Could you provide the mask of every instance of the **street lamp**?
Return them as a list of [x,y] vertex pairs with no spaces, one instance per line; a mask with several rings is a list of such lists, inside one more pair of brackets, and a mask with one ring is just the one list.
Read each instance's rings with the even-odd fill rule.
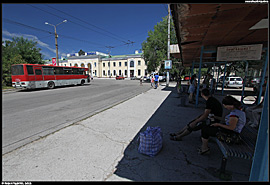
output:
[[56,31],[56,27],[61,24],[64,23],[68,22],[66,21],[68,20],[65,20],[61,22],[56,25],[51,24],[47,22],[44,23],[46,24],[54,27],[55,31],[55,40],[56,50],[56,54],[57,66],[59,66],[58,53],[58,47],[57,40],[58,36]]

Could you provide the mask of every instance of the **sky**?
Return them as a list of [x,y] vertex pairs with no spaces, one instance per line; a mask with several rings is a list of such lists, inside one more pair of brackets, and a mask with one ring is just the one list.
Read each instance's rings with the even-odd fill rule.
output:
[[[111,55],[134,54],[136,49],[140,52],[142,42],[146,40],[149,30],[153,30],[155,25],[163,19],[161,18],[167,16],[167,4],[16,4],[2,4],[2,41],[10,40],[14,37],[23,37],[38,43],[37,47],[41,48],[41,52],[46,60],[56,56],[54,27],[44,23],[47,22],[53,25],[59,24],[56,28],[58,36],[58,55],[64,57],[70,53],[76,53],[81,49],[86,52],[95,51],[106,53],[110,52]],[[65,19],[67,22],[61,24]]]

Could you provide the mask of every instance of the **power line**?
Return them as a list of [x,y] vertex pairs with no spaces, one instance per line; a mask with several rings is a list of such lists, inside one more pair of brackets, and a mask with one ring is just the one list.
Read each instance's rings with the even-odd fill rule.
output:
[[13,21],[9,19],[3,18],[3,20],[4,22],[18,25],[24,27],[38,31],[47,33],[51,34],[55,34],[54,33],[46,30],[41,30],[43,29],[36,28],[32,26],[27,25],[14,21]]
[[[69,18],[68,21],[69,22],[70,22],[74,24],[78,25],[84,28],[92,31],[102,35],[102,36],[106,36],[111,38],[125,43],[128,43],[124,41],[115,37],[111,36],[107,34],[102,33],[86,26],[70,20]],[[51,12],[47,11],[37,7],[30,4],[26,4],[34,8],[49,14],[57,17],[63,19],[67,19]],[[60,10],[54,8],[47,5],[49,7],[58,11],[61,11],[61,12],[66,14],[72,17],[73,17],[75,16],[70,15]],[[80,19],[75,17],[75,18],[81,21],[84,21]],[[86,23],[91,25],[90,23],[84,22]]]
[[[41,29],[31,26],[17,22],[6,18],[3,18],[3,21],[7,23],[12,24],[19,26],[25,27],[29,29],[35,30],[41,32],[50,33],[48,34],[54,35],[54,33],[46,30]],[[107,46],[101,45],[103,44],[96,43],[91,41],[83,40],[69,36],[68,36],[61,34],[57,34],[63,38],[69,39],[81,42],[88,43],[93,45],[97,45],[103,48]],[[126,45],[135,43],[135,42],[128,40],[130,43],[121,44],[121,45],[112,46],[112,48],[118,47]]]
[[[7,23],[13,24],[24,27],[34,30],[47,33],[55,35],[54,34],[54,33],[49,31],[33,27],[34,26],[31,26],[24,24],[14,21],[4,18],[3,17],[3,21]],[[64,38],[70,39],[78,41],[90,43],[90,44],[104,46],[98,43],[93,42],[85,40],[81,40],[77,38],[72,37],[61,34],[57,34],[60,36]]]
[[[79,18],[69,14],[63,11],[48,5],[49,4],[45,4],[50,8],[53,9],[62,13],[69,16],[82,22],[89,25],[101,30],[105,32],[115,36],[124,40],[128,40],[120,36],[106,30],[102,28],[92,24],[83,20]],[[122,42],[124,42],[123,40]]]

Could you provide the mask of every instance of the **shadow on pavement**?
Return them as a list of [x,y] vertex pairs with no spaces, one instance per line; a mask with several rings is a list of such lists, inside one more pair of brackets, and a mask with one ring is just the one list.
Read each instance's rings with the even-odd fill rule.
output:
[[[187,107],[180,107],[180,100],[175,87],[165,87],[163,91],[172,91],[169,95],[133,139],[125,149],[123,158],[119,162],[114,173],[114,175],[134,181],[220,181],[219,179],[210,174],[207,170],[209,168],[219,168],[220,166],[222,155],[216,143],[208,143],[211,150],[209,155],[202,156],[197,153],[197,149],[201,144],[200,131],[192,133],[181,141],[170,141],[169,133],[175,132],[179,130],[195,117],[201,114],[204,110],[204,108],[195,108],[194,105]],[[151,157],[138,153],[138,146],[139,144],[137,140],[140,132],[145,131],[148,126],[160,126],[163,133],[163,148],[155,157]],[[227,170],[233,171],[233,181],[248,181],[251,162],[239,159],[228,160]],[[233,164],[237,163],[237,167]]]

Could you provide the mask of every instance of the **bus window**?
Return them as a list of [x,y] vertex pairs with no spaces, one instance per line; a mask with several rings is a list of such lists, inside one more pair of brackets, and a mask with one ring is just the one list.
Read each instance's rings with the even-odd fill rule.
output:
[[79,74],[82,75],[84,74],[84,70],[86,69],[79,68]]
[[36,75],[42,75],[42,71],[40,69],[36,69],[35,71]]
[[56,75],[60,75],[64,74],[63,68],[59,67],[56,67],[55,69],[55,73]]
[[52,67],[42,67],[43,69],[43,74],[46,75],[54,75],[54,68]]
[[23,65],[15,65],[11,67],[12,75],[24,75]]
[[72,69],[70,68],[64,68],[64,73],[65,75],[72,74]]
[[29,75],[34,75],[34,73],[33,66],[26,65],[28,66],[26,66],[28,74]]
[[79,70],[77,68],[73,68],[72,71],[73,74],[75,75],[79,74]]

